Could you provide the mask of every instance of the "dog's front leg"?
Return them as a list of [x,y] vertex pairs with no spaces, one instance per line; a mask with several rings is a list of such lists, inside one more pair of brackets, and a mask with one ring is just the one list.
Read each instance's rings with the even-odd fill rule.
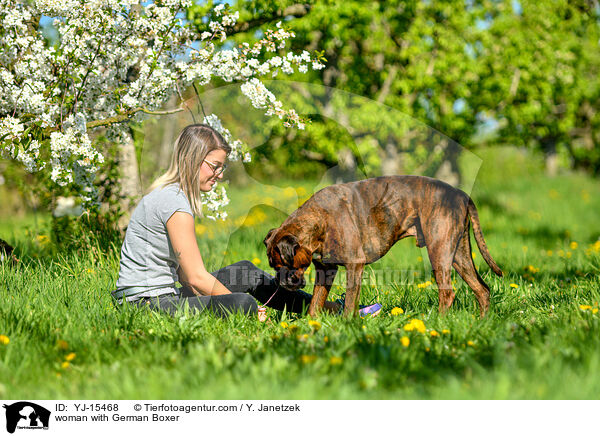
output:
[[331,287],[337,272],[337,265],[325,265],[319,262],[313,261],[315,268],[315,284],[313,292],[313,295],[309,309],[309,316],[316,316],[318,312],[322,310],[326,301]]
[[358,311],[358,304],[363,274],[364,264],[352,264],[346,265],[347,287],[345,301],[344,316],[348,317],[356,315]]

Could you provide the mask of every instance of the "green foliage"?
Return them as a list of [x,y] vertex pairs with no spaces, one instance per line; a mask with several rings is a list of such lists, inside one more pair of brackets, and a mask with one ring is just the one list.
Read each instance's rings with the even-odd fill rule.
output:
[[[499,123],[497,134],[488,139],[490,143],[524,146],[547,153],[559,153],[567,165],[597,172],[600,164],[600,88],[599,11],[589,1],[475,1],[451,0],[434,2],[393,0],[384,2],[334,1],[308,2],[310,9],[307,13],[286,16],[286,23],[297,34],[290,47],[294,50],[322,51],[327,61],[326,69],[291,78],[330,87],[365,97],[358,105],[334,92],[324,93],[311,89],[309,96],[291,93],[285,100],[314,119],[306,132],[287,132],[270,120],[265,123],[283,143],[273,142],[256,151],[259,161],[271,160],[281,172],[280,162],[301,154],[328,167],[345,165],[342,150],[351,150],[357,168],[362,163],[368,176],[383,172],[436,174],[444,160],[449,161],[456,172],[461,146],[471,149],[488,120]],[[231,41],[238,44],[253,38],[255,33],[281,19],[294,1],[239,0],[233,5],[248,28],[244,33],[237,29]],[[200,17],[209,4],[191,7],[190,16]],[[302,172],[302,164],[293,162],[292,174]],[[392,161],[398,165],[386,169],[385,164]],[[199,28],[208,24],[197,20]]]
[[[320,160],[328,167],[346,165],[339,151],[349,149],[355,160],[354,165],[370,176],[385,172],[415,172],[434,175],[443,157],[458,154],[456,141],[466,144],[475,130],[475,113],[468,107],[458,114],[451,110],[456,99],[469,97],[470,83],[477,79],[473,60],[464,56],[464,46],[471,41],[471,33],[464,30],[474,24],[475,17],[464,9],[464,1],[447,2],[408,2],[400,1],[367,3],[355,1],[341,2],[314,2],[309,13],[288,22],[297,36],[292,42],[292,50],[321,50],[328,62],[325,70],[312,72],[303,79],[352,94],[310,89],[310,96],[289,94],[285,101],[307,114],[316,114],[306,132],[287,133],[273,125],[273,137],[284,137],[284,146],[277,148],[271,146],[257,152],[259,157],[282,153],[288,155],[303,154],[313,160]],[[291,2],[238,1],[235,6],[240,10],[240,20],[262,23],[245,34],[238,34],[233,39],[238,43],[247,40],[266,23],[274,24],[273,11],[285,9]],[[382,162],[394,159],[399,168],[388,170],[382,168]],[[454,142],[434,131],[430,127],[450,136]],[[261,22],[260,17],[272,17]]]
[[471,101],[476,109],[501,122],[497,142],[535,148],[547,154],[564,152],[573,166],[585,168],[594,172],[599,171],[600,114],[597,109],[600,102],[600,52],[598,45],[600,34],[600,11],[589,2],[564,0],[540,2],[521,0],[519,10],[514,10],[512,1],[482,2],[481,12],[486,12],[490,20],[490,28],[478,32],[479,49],[476,55],[480,72]]

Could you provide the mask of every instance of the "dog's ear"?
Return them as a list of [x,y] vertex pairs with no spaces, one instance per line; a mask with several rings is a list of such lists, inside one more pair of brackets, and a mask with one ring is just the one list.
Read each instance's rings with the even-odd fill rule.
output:
[[290,234],[286,235],[278,242],[277,247],[282,259],[285,264],[290,266],[294,264],[294,257],[298,248],[300,246],[295,236]]
[[263,241],[263,243],[266,247],[267,245],[267,240],[271,237],[272,233],[277,229],[275,228],[271,229],[270,229]]

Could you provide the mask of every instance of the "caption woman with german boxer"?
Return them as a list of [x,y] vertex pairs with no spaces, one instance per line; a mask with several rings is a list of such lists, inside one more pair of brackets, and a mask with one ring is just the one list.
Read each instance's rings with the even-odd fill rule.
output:
[[[259,306],[258,301],[275,309],[298,313],[309,307],[312,296],[302,291],[278,290],[278,282],[271,276],[248,261],[244,260],[210,273],[206,270],[196,239],[194,217],[202,217],[201,193],[210,191],[223,176],[230,147],[219,133],[206,124],[194,124],[184,128],[175,143],[172,158],[167,172],[156,180],[150,187],[151,192],[144,196],[133,212],[125,237],[121,252],[119,277],[112,295],[120,303],[127,302],[173,313],[181,306],[186,305],[198,311],[211,310],[221,316],[240,310],[248,314],[256,314],[262,322],[266,319],[265,307]],[[324,308],[331,312],[340,311],[341,304],[329,301]],[[176,287],[177,280],[182,284],[181,288]]]

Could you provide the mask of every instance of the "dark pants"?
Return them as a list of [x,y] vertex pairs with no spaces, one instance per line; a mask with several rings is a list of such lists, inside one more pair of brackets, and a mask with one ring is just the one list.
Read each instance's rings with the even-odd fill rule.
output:
[[141,305],[148,304],[152,309],[163,310],[173,315],[178,308],[187,304],[192,309],[200,311],[208,309],[223,317],[232,312],[240,311],[253,314],[257,313],[258,309],[257,299],[262,305],[268,302],[267,306],[279,310],[298,313],[309,307],[312,296],[302,291],[289,291],[279,287],[274,278],[248,261],[241,261],[234,264],[227,266],[212,273],[232,294],[209,296],[196,296],[188,286],[182,286],[180,296],[168,295],[137,300],[134,304]]

